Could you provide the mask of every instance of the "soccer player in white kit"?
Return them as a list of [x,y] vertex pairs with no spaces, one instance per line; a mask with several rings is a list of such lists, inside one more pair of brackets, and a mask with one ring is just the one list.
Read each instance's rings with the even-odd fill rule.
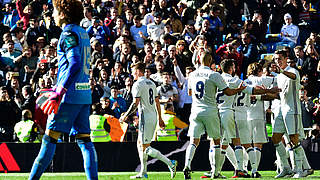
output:
[[282,137],[286,132],[289,135],[291,147],[294,153],[294,157],[296,165],[296,172],[293,177],[296,178],[301,178],[307,176],[302,169],[303,150],[299,141],[299,130],[301,123],[301,107],[298,92],[300,88],[300,79],[299,72],[295,69],[289,66],[288,66],[284,51],[276,51],[273,57],[277,65],[280,69],[280,73],[277,77],[277,83],[278,87],[282,90],[280,93],[280,106],[279,111],[275,113],[275,118],[273,126],[273,131],[272,140],[275,146],[281,160],[284,164],[284,168],[282,170],[275,178],[279,178],[287,176],[292,174],[292,171],[288,163],[285,148],[281,141]]
[[[260,175],[257,171],[260,163],[262,145],[268,142],[267,136],[266,125],[266,113],[264,107],[264,100],[259,96],[253,96],[253,99],[249,102],[251,102],[249,107],[247,110],[247,118],[249,125],[251,134],[250,137],[250,143],[244,146],[250,145],[251,147],[251,142],[253,142],[254,148],[246,147],[249,157],[252,169],[252,177],[260,177]],[[262,65],[258,63],[253,63],[248,66],[248,78],[246,81],[249,85],[256,86],[271,87],[275,83],[276,79],[273,77],[266,76],[262,76],[263,72]],[[255,157],[255,162],[253,161]]]
[[[192,95],[192,108],[190,118],[190,124],[188,134],[190,137],[190,143],[187,148],[186,153],[185,162],[185,166],[183,170],[185,179],[191,179],[191,162],[197,147],[199,144],[201,135],[206,131],[208,135],[208,137],[213,139],[214,143],[214,158],[216,163],[216,167],[219,166],[220,152],[220,141],[221,135],[220,122],[216,100],[216,95],[217,89],[221,90],[226,94],[230,96],[242,91],[247,86],[243,86],[241,82],[238,88],[230,89],[225,82],[220,74],[211,70],[210,66],[212,62],[212,56],[207,52],[203,52],[200,57],[200,61],[201,65],[198,69],[191,73],[189,77],[188,82],[189,95]],[[213,174],[212,178],[213,177],[219,177],[219,174]],[[211,172],[215,172],[214,170]]]
[[167,164],[169,169],[171,173],[171,178],[175,178],[176,171],[177,161],[173,160],[170,160],[155,149],[150,146],[151,141],[152,141],[158,120],[159,120],[159,127],[164,129],[165,125],[161,117],[161,112],[159,100],[155,84],[151,80],[144,78],[145,66],[143,63],[140,62],[132,65],[132,74],[136,82],[134,83],[132,88],[133,102],[125,114],[122,115],[119,120],[122,122],[126,120],[129,116],[135,112],[138,107],[139,115],[139,130],[138,134],[137,147],[141,164],[141,169],[139,173],[135,176],[131,176],[130,179],[144,178],[148,178],[147,173],[147,161],[148,155],[152,157],[160,160]]
[[[248,86],[250,84],[245,84],[248,87],[243,91],[238,93],[238,95],[232,96],[226,96],[224,93],[220,92],[217,95],[217,101],[223,129],[224,133],[224,138],[227,141],[232,140],[232,142],[235,146],[235,153],[237,161],[237,166],[234,178],[239,177],[250,177],[247,173],[243,168],[243,149],[241,144],[250,144],[248,137],[247,140],[249,142],[243,142],[249,133],[251,131],[246,131],[248,126],[247,122],[242,122],[247,119],[245,115],[243,118],[243,114],[246,114],[246,110],[239,113],[240,107],[245,105],[244,99],[248,101],[248,96],[245,94],[257,94],[274,93],[278,92],[278,88],[268,89],[262,89],[257,88],[252,85]],[[230,59],[224,59],[220,64],[223,72],[222,76],[230,88],[236,87],[243,82],[238,76],[235,76],[235,65],[234,60]],[[236,121],[235,116],[235,109],[238,113],[237,119],[240,119],[240,121]],[[228,146],[223,143],[222,148],[224,151]],[[241,136],[244,139],[241,142]],[[240,122],[240,124],[236,123]]]

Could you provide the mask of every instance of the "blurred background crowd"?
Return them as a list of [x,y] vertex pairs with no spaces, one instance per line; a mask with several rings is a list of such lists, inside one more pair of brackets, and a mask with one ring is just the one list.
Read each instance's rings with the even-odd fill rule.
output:
[[[90,82],[92,93],[92,115],[90,119],[92,127],[106,129],[106,136],[112,136],[106,141],[135,141],[137,136],[138,117],[133,115],[125,125],[116,121],[132,102],[131,88],[133,83],[130,64],[140,61],[146,64],[146,77],[152,79],[157,86],[162,106],[162,116],[169,128],[164,132],[157,131],[157,140],[186,140],[185,133],[188,123],[192,100],[187,94],[187,81],[189,73],[199,66],[199,55],[201,51],[210,51],[215,61],[211,66],[214,71],[220,71],[219,62],[226,58],[233,58],[237,63],[237,75],[246,80],[247,66],[255,61],[264,66],[264,74],[272,76],[272,71],[277,71],[272,59],[273,51],[281,49],[286,50],[290,66],[297,68],[301,74],[301,85],[300,96],[303,112],[303,122],[306,132],[313,141],[319,140],[320,107],[319,99],[320,73],[319,55],[320,51],[320,1],[314,0],[189,0],[82,0],[84,8],[83,18],[80,24],[89,34],[91,46],[91,73]],[[55,25],[52,15],[52,0],[0,0],[0,36],[0,53],[0,141],[13,141],[30,142],[37,141],[39,135],[43,134],[46,126],[46,116],[36,108],[35,100],[40,94],[48,91],[55,85],[57,68],[56,50],[61,29]],[[65,135],[60,141],[72,142],[72,135]],[[266,113],[272,114],[270,108],[266,106]]]

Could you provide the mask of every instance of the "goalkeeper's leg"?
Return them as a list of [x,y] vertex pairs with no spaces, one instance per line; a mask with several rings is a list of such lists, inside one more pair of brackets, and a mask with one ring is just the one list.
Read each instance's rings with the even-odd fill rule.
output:
[[88,134],[80,134],[76,136],[77,142],[78,145],[81,150],[84,162],[84,167],[86,175],[88,180],[98,180],[98,163],[96,151],[94,146],[90,139],[90,135]]
[[36,159],[35,160],[33,165],[29,176],[29,180],[38,180],[46,169],[51,161],[54,155],[56,147],[57,140],[59,137],[61,133],[56,131],[48,130],[47,130],[45,135],[43,137],[41,148],[39,153]]

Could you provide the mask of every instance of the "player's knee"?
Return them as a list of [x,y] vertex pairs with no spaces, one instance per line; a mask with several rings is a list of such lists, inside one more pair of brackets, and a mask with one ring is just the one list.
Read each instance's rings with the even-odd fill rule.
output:
[[299,135],[296,134],[288,136],[290,137],[290,140],[293,145],[297,145],[299,142]]
[[281,134],[275,133],[271,136],[273,137],[271,138],[273,143],[276,144],[277,144],[281,141],[281,137],[283,136],[279,135]]
[[249,144],[243,144],[242,146],[246,149],[250,148],[252,146]]
[[150,146],[149,146],[145,149],[145,153],[150,156],[153,157],[157,157],[158,151]]

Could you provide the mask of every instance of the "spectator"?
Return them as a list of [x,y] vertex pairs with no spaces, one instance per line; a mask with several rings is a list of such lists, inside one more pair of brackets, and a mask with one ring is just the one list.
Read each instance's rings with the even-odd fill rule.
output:
[[93,19],[92,12],[92,8],[88,7],[85,7],[84,10],[84,18],[81,20],[80,25],[82,27],[85,29],[86,29],[90,26],[92,25],[92,17]]
[[92,94],[92,104],[94,104],[99,102],[101,97],[103,96],[104,92],[104,91],[100,85],[95,82],[97,81],[93,78],[90,78],[89,81],[90,86]]
[[165,64],[164,66],[162,55],[161,57],[160,55],[155,57],[155,62],[156,70],[157,72],[150,75],[150,79],[152,79],[158,87],[163,81],[162,78],[162,74],[164,71]]
[[163,33],[164,35],[164,26],[166,25],[161,22],[162,21],[162,17],[160,13],[161,12],[155,12],[154,15],[154,22],[147,25],[147,32],[149,36],[149,37],[152,41],[156,41],[160,40],[160,37]]
[[2,55],[1,63],[5,66],[3,70],[6,72],[7,71],[18,71],[17,63],[16,65],[15,63],[17,59],[21,54],[21,52],[14,49],[14,42],[11,40],[9,40],[7,44],[7,52]]
[[17,0],[16,3],[17,10],[20,18],[23,22],[24,26],[23,25],[23,30],[27,30],[27,29],[29,25],[29,21],[31,16],[32,16],[33,12],[32,6],[30,5],[28,5],[24,7],[22,7],[22,2],[23,4],[22,0]]
[[109,97],[102,97],[101,99],[100,97],[100,102],[102,110],[101,108],[102,113],[101,111],[102,114],[106,114],[114,116],[115,114],[113,110],[111,109],[110,105],[110,101]]
[[34,114],[36,105],[36,98],[34,96],[32,89],[30,85],[25,85],[24,87],[23,85],[22,92],[21,91],[22,95],[23,98],[20,104],[17,104],[18,106],[21,110],[22,112],[22,110],[26,110],[26,109],[30,111],[31,111],[32,114]]
[[94,37],[96,39],[104,46],[106,46],[112,42],[110,42],[111,38],[111,33],[108,27],[104,25],[102,25],[102,23],[99,18],[99,17],[96,16],[92,18],[92,25],[87,28],[87,30],[86,30],[90,38]]
[[[45,34],[46,30],[45,31],[44,27],[39,26],[39,21],[36,19],[30,19],[29,22],[29,26],[26,31],[26,33],[25,31],[26,41],[28,45],[29,46],[33,45],[32,44],[37,42],[39,37],[44,37],[47,35]],[[46,43],[44,38],[43,43],[44,43]],[[45,44],[43,46],[44,48]]]
[[282,39],[281,42],[277,43],[277,47],[278,46],[288,45],[290,48],[294,48],[296,46],[299,35],[299,29],[296,25],[292,24],[292,19],[291,15],[287,13],[287,14],[284,15],[285,25],[282,26],[280,34]]
[[20,113],[16,104],[12,101],[11,100],[9,96],[8,91],[6,87],[2,86],[1,88],[0,86],[0,113],[1,117],[0,124],[0,142],[13,142],[14,126],[18,121]]
[[123,70],[122,63],[120,62],[115,62],[114,68],[112,69],[110,79],[110,85],[112,86],[116,86],[120,88],[124,88],[125,86],[125,78],[129,76],[129,74]]
[[133,18],[134,25],[130,27],[130,30],[131,34],[134,39],[136,43],[136,46],[137,50],[143,49],[144,47],[144,42],[145,40],[148,36],[147,30],[147,26],[143,25],[142,25],[141,21],[141,17],[137,15]]
[[186,67],[186,75],[184,76],[181,71],[179,66],[178,65],[177,61],[173,61],[174,67],[174,72],[180,84],[181,88],[179,88],[179,102],[178,107],[179,107],[176,112],[180,115],[182,121],[187,122],[185,123],[189,124],[189,118],[191,111],[192,98],[188,93],[188,79],[190,74],[193,70],[193,68],[189,66],[190,67]]
[[167,72],[166,72],[162,74],[162,78],[163,80],[162,85],[157,87],[157,91],[159,96],[159,100],[162,105],[170,103],[169,104],[177,103],[178,101],[178,92],[177,88],[172,85],[172,80],[171,75]]
[[103,89],[104,91],[103,97],[109,97],[111,95],[111,91],[110,86],[108,74],[106,70],[105,69],[101,69],[100,73],[99,74],[99,78],[98,82]]
[[257,62],[258,54],[257,46],[256,45],[252,40],[252,38],[250,34],[248,33],[243,33],[245,34],[241,34],[242,45],[239,46],[237,50],[239,53],[243,55],[243,60],[242,65],[240,69],[243,74],[246,75],[248,65],[252,63]]
[[125,86],[127,87],[120,89],[120,92],[119,92],[121,95],[125,100],[127,105],[131,104],[133,100],[132,91],[132,89],[133,81],[131,77],[127,77],[125,80]]
[[314,105],[311,97],[310,96],[308,97],[307,95],[308,91],[303,88],[300,90],[299,91],[299,98],[301,103],[302,117],[303,128],[309,128],[311,127],[313,123],[312,114],[312,109]]
[[112,86],[111,89],[111,96],[109,97],[110,101],[110,106],[113,111],[114,111],[115,115],[114,118],[115,116],[118,120],[120,118],[121,114],[127,110],[126,103],[125,99],[120,96],[119,97],[119,92],[118,87],[114,86]]

